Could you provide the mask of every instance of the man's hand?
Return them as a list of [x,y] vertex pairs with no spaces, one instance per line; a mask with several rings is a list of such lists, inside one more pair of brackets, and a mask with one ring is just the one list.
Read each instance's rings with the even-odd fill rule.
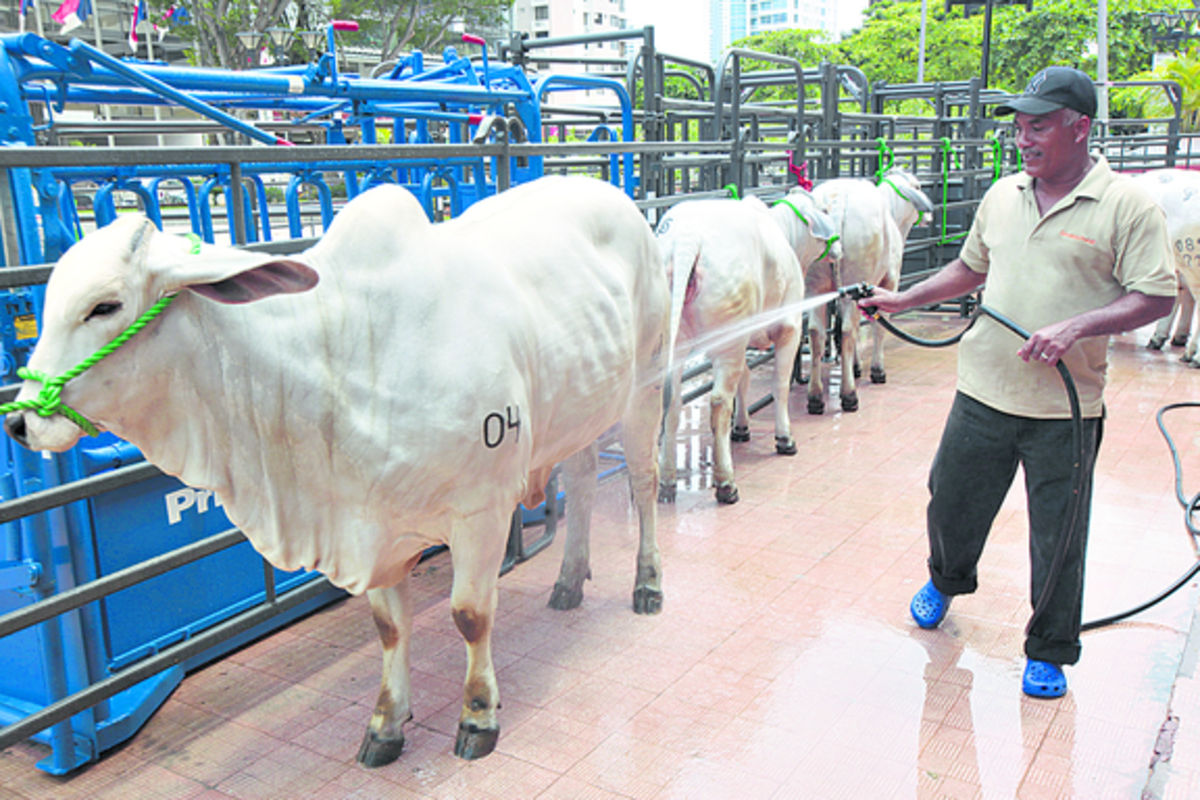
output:
[[1033,333],[1016,354],[1026,362],[1037,361],[1053,368],[1082,335],[1075,317],[1045,327]]

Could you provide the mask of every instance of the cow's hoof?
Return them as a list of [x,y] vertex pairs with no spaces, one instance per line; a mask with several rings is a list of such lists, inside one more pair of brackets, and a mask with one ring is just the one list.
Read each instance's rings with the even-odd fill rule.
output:
[[1188,340],[1188,336],[1177,336],[1172,339],[1170,343],[1172,347],[1182,347],[1186,346]]
[[823,399],[815,397],[809,396],[807,403],[807,410],[810,415],[819,415],[824,413],[825,407],[825,403]]
[[856,392],[853,394],[845,395],[841,396],[841,405],[844,412],[857,412],[859,404]]
[[1147,344],[1148,349],[1160,350],[1163,346],[1166,340],[1165,337],[1155,335],[1150,338]]
[[401,754],[405,741],[403,735],[395,738],[381,738],[375,731],[367,730],[357,756],[357,761],[366,767],[373,768],[384,766],[396,760]]
[[777,454],[784,455],[795,455],[797,452],[797,447],[793,437],[776,437],[775,447]]
[[497,743],[499,734],[499,728],[489,729],[480,729],[472,724],[460,723],[454,749],[455,755],[466,760],[472,760],[484,757],[493,752]]
[[853,367],[853,374],[856,379],[861,378],[862,374],[861,366],[856,362]]
[[873,384],[883,384],[887,382],[886,371],[881,367],[876,367],[872,366],[870,372],[870,379]]
[[579,607],[582,601],[583,595],[582,587],[569,587],[561,582],[554,585],[551,596],[548,602],[549,607],[556,610],[570,610]]
[[736,442],[746,442],[750,440],[750,432],[748,427],[736,426],[732,428],[730,436],[731,441]]
[[637,587],[633,594],[633,611],[637,614],[657,614],[661,612],[663,599],[663,595],[661,590],[654,589],[647,587]]
[[739,496],[736,484],[731,482],[723,485],[718,485],[715,492],[717,501],[723,504],[733,504],[739,501]]
[[662,503],[673,503],[676,501],[677,489],[675,483],[671,482],[670,484],[660,484],[658,491],[658,501]]

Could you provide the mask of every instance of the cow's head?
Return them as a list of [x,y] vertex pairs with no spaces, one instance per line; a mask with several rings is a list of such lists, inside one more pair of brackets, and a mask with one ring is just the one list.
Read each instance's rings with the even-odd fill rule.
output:
[[[919,180],[912,174],[902,169],[894,168],[883,175],[880,181],[880,188],[887,193],[894,220],[899,226],[905,223],[921,225],[929,223],[929,216],[933,211],[933,204],[923,191]],[[905,208],[906,204],[912,208]]]
[[838,230],[831,217],[819,207],[811,193],[800,187],[794,187],[774,206],[778,221],[783,226],[803,268],[807,269],[809,265],[820,258],[831,257],[835,260],[841,258],[841,247],[838,241]]
[[[30,358],[16,403],[35,403],[38,407],[15,410],[5,416],[5,429],[15,440],[31,449],[61,451],[72,447],[84,432],[79,422],[55,408],[73,409],[84,418],[105,406],[100,393],[113,392],[123,381],[136,380],[136,376],[115,373],[103,359],[60,386],[61,398],[44,388],[54,379],[71,373],[123,333],[160,299],[187,290],[221,303],[247,303],[277,294],[306,291],[318,283],[318,273],[300,261],[225,247],[200,245],[198,239],[160,233],[144,215],[128,215],[86,236],[69,249],[56,264],[47,285],[39,341]],[[135,350],[148,333],[135,334],[120,350]]]

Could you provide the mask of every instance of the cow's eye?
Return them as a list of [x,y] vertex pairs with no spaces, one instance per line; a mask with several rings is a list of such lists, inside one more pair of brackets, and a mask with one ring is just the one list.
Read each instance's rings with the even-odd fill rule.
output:
[[122,304],[118,302],[102,302],[95,305],[85,318],[85,322],[95,318],[108,316],[116,312],[121,309]]

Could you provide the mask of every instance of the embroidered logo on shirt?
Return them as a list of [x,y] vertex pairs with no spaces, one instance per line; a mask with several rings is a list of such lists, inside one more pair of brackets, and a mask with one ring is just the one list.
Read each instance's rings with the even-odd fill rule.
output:
[[1097,243],[1094,239],[1077,234],[1072,233],[1065,230],[1060,231],[1060,236],[1082,242],[1093,246]]

